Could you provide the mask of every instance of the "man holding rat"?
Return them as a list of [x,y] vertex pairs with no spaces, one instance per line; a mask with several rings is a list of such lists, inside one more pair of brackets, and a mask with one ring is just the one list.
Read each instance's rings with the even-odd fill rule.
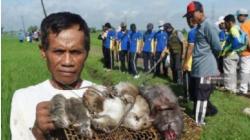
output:
[[[83,87],[93,85],[90,81],[82,80],[80,76],[90,49],[90,37],[88,27],[86,23],[79,15],[67,12],[61,12],[59,13],[55,13],[50,15],[44,19],[41,24],[41,41],[40,50],[43,58],[46,60],[48,69],[51,74],[51,79],[45,81],[35,85],[15,91],[12,100],[10,124],[12,140],[45,140],[47,136],[55,127],[50,117],[50,104],[49,100],[55,95],[59,93],[67,98],[74,97],[78,97],[82,95],[86,89],[74,90]],[[67,89],[73,89],[74,93]]]

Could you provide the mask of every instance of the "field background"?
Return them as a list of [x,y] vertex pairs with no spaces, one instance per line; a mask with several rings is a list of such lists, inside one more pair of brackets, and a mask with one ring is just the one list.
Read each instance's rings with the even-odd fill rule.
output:
[[[10,140],[9,118],[10,114],[10,107],[12,96],[15,90],[39,83],[49,78],[50,76],[46,67],[45,61],[41,58],[38,47],[38,43],[27,43],[29,42],[19,43],[16,36],[6,34],[2,34],[1,38],[2,44],[1,43],[2,49],[2,71],[1,75],[2,87],[1,92],[2,96],[1,101],[1,108],[2,120],[1,126],[2,136],[2,140]],[[216,91],[212,95],[211,100],[218,107],[219,113],[215,116],[206,118],[207,125],[203,129],[201,139],[208,140],[250,140],[250,118],[241,113],[245,107],[250,107],[250,99]],[[82,74],[82,78],[88,80],[101,84],[114,84],[120,81],[129,81],[135,84],[140,84],[145,81],[141,78],[136,80],[128,74],[123,74],[116,70],[109,72],[104,71],[101,61],[102,57],[101,46],[101,42],[97,38],[97,34],[93,32],[91,39],[91,49],[90,54]],[[176,85],[172,84],[169,78],[152,77],[145,82],[155,84],[167,84],[171,86],[177,95],[182,95],[182,88]],[[186,112],[189,114],[192,108],[192,103],[181,103],[182,106],[186,108]]]

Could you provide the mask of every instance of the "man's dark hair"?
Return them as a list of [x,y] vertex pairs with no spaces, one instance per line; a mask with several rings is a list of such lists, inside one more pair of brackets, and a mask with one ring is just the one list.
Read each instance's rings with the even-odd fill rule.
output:
[[131,25],[130,23],[130,29],[136,28],[136,24],[132,23]]
[[235,23],[236,21],[234,15],[230,14],[226,16],[225,15],[224,21],[227,22],[231,22]]
[[104,26],[108,28],[112,28],[111,24],[108,22],[107,23],[106,22]]
[[58,12],[60,13],[55,13],[51,14],[47,17],[43,19],[40,29],[41,29],[41,47],[46,50],[48,49],[49,45],[48,37],[50,33],[54,33],[58,35],[62,30],[68,29],[75,25],[79,25],[79,31],[83,31],[84,35],[84,46],[87,52],[90,50],[90,40],[89,29],[87,24],[84,19],[82,19],[79,15],[68,12]]

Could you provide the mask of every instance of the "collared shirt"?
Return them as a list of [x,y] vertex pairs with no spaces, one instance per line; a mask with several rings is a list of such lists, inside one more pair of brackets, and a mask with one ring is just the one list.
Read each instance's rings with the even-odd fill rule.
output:
[[168,35],[165,31],[160,30],[162,31],[158,31],[155,35],[156,45],[156,52],[161,52],[167,47],[166,43],[167,45]]
[[139,45],[138,46],[139,43],[142,39],[142,34],[139,32],[134,32],[130,31],[129,34],[130,39],[130,43],[129,52],[135,53],[138,49]]
[[103,39],[105,39],[104,43],[104,47],[109,48],[113,47],[112,46],[112,41],[116,40],[115,39],[115,33],[116,35],[115,30],[114,32],[111,28],[110,30],[107,30],[105,35]]
[[218,30],[216,29],[215,25],[211,24],[206,18],[202,23],[197,26],[197,29],[195,41],[193,52],[192,70],[191,74],[195,77],[201,77],[214,76],[219,74],[219,73],[215,56],[216,55],[221,51],[220,43],[218,34]]
[[119,31],[117,34],[117,40],[119,41],[120,45],[120,49],[118,50],[128,50],[129,40],[129,35],[128,31],[123,32],[125,31]]
[[146,52],[152,52],[154,48],[153,49],[154,45],[153,47],[154,43],[154,38],[155,32],[151,31],[153,32],[148,33],[150,32],[145,32],[143,38],[144,44],[143,51]]

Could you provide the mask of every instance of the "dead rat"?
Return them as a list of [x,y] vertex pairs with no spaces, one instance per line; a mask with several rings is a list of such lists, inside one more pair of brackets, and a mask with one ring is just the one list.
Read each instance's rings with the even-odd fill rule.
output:
[[63,95],[59,94],[56,94],[51,100],[51,111],[50,111],[52,119],[54,122],[56,128],[68,128],[70,124],[71,125],[75,128],[77,134],[84,136],[82,137],[92,138],[93,133],[90,127],[90,117],[89,112],[85,106],[84,106],[81,98],[74,98],[66,99]]
[[152,118],[154,126],[158,129],[164,138],[166,140],[171,140],[180,139],[182,131],[184,126],[182,113],[178,104],[177,98],[169,87],[165,85],[154,85],[152,86],[145,86],[140,88],[140,92],[142,96],[146,98],[150,106],[151,115],[149,116]]
[[[128,83],[120,83],[113,88],[116,92],[113,97],[106,96],[99,92],[95,92],[95,90],[87,90],[83,97],[83,101],[90,111],[96,117],[92,120],[92,124],[94,128],[105,132],[109,132],[113,130],[122,125],[133,130],[140,130],[149,127],[151,124],[149,116],[150,111],[148,105],[146,101],[142,96],[138,95],[138,88]],[[104,93],[108,93],[107,89]],[[137,93],[131,93],[135,91]]]

